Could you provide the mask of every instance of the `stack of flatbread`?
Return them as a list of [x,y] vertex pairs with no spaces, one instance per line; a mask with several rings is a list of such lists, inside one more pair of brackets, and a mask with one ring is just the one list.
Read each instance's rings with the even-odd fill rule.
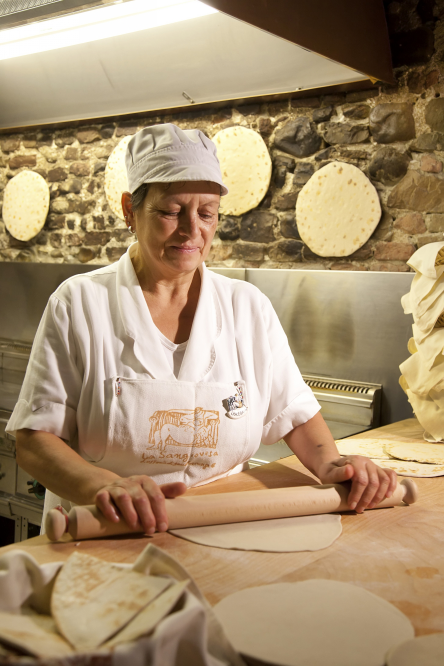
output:
[[[424,438],[431,443],[444,442],[444,242],[427,244],[419,249],[407,262],[416,272],[410,291],[401,300],[405,313],[414,315],[413,336],[407,345],[411,355],[400,367],[401,373],[400,383],[408,398],[419,421],[425,430]],[[444,446],[443,448],[442,462],[444,463]]]
[[379,466],[383,468],[391,469],[401,476],[424,478],[444,476],[444,448],[442,444],[432,444],[413,441],[401,436],[397,437],[392,434],[390,438],[354,438],[336,441],[336,445],[341,456],[359,455],[367,457]]
[[401,298],[405,314],[413,314],[413,337],[409,340],[408,347],[411,356],[399,366],[401,371],[400,384],[406,393],[420,424],[425,430],[424,436],[425,442],[413,441],[403,437],[350,439],[336,442],[341,455],[362,455],[370,458],[380,466],[392,469],[402,476],[423,477],[444,476],[444,242],[427,244],[419,249],[407,262],[416,272],[410,292]]
[[74,552],[61,568],[55,580],[47,608],[25,604],[17,613],[0,611],[0,664],[4,655],[11,659],[20,655],[29,655],[42,659],[62,658],[63,663],[71,663],[63,660],[79,653],[108,652],[120,645],[131,642],[152,632],[163,618],[167,616],[179,602],[190,580],[178,581],[168,575],[147,575],[132,568],[125,568],[88,555]]

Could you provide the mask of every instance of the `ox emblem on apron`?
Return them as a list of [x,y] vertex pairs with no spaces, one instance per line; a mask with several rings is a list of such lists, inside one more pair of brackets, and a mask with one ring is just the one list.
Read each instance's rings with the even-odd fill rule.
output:
[[242,417],[246,414],[248,408],[245,404],[245,401],[241,382],[234,382],[235,390],[235,395],[229,397],[223,400],[223,405],[226,410],[226,416],[231,419],[238,419]]

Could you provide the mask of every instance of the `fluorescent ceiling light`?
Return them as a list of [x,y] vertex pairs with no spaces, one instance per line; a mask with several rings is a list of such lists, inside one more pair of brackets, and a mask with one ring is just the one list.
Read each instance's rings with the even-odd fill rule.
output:
[[132,0],[69,15],[37,22],[27,25],[0,31],[0,60],[3,60],[90,42],[188,20],[215,13],[216,10],[196,0]]

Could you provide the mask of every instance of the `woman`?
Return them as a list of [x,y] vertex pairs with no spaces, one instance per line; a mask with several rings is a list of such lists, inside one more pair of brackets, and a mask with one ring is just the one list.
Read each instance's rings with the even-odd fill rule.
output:
[[172,124],[144,128],[130,140],[126,156],[129,190],[121,199],[128,230],[137,234],[137,240],[116,264],[68,280],[52,295],[37,332],[23,388],[7,429],[17,435],[17,463],[48,488],[46,510],[55,496],[80,504],[95,503],[109,520],[119,521],[117,508],[129,526],[140,522],[147,533],[166,530],[168,525],[164,498],[178,496],[188,488],[240,471],[262,442],[269,445],[283,438],[300,460],[325,484],[352,479],[349,507],[360,512],[394,493],[396,475],[359,456],[340,457],[311,390],[305,385],[294,361],[285,335],[269,300],[252,285],[211,273],[204,266],[217,226],[220,197],[226,194],[214,145],[200,130],[183,131]]

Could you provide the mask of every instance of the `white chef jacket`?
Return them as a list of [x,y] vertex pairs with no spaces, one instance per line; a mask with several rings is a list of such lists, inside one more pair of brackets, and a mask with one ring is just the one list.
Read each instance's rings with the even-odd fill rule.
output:
[[134,243],[118,262],[95,271],[69,278],[51,295],[37,332],[20,396],[7,427],[9,433],[25,428],[50,432],[63,439],[88,462],[124,476],[146,474],[160,484],[172,481],[182,481],[191,486],[207,482],[238,469],[256,452],[260,443],[273,444],[297,426],[312,418],[320,408],[311,390],[304,382],[294,360],[285,334],[268,298],[251,284],[215,274],[202,265],[200,295],[188,343],[178,376],[174,375],[146,303],[131,260],[136,248]]

